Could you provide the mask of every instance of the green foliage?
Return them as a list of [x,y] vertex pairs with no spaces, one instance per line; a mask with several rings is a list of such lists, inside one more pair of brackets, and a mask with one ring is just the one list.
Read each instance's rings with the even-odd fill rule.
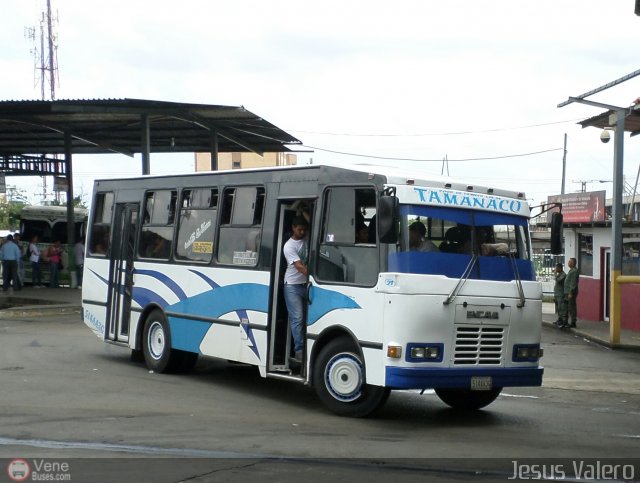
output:
[[[82,194],[73,198],[73,204],[74,208],[87,208],[87,204],[86,203],[83,199],[83,195]],[[55,199],[49,203],[49,205],[54,206],[66,206],[66,202],[60,202],[59,200]]]
[[0,229],[4,230],[17,231],[20,227],[20,213],[22,210],[28,203],[21,201],[11,201],[3,197],[0,201]]

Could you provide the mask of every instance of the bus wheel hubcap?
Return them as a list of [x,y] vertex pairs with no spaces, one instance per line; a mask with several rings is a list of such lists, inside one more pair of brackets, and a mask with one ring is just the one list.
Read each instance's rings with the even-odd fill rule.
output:
[[362,366],[359,360],[352,354],[343,353],[335,356],[330,360],[325,373],[325,382],[328,390],[334,398],[343,402],[350,402],[360,398],[363,379],[362,376]]
[[160,359],[164,351],[165,343],[165,335],[163,327],[161,323],[156,321],[152,323],[149,331],[148,342],[148,347],[150,353],[154,359]]

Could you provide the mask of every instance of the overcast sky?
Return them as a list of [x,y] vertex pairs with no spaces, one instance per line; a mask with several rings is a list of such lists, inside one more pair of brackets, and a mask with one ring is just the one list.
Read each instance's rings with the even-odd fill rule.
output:
[[[316,163],[342,164],[371,163],[410,167],[429,174],[441,174],[443,157],[449,157],[449,174],[472,183],[524,191],[534,204],[560,192],[564,133],[568,135],[566,192],[579,191],[580,181],[612,180],[613,143],[601,144],[597,128],[581,129],[576,122],[603,112],[597,108],[576,104],[558,109],[557,104],[640,69],[640,17],[634,14],[634,0],[518,0],[318,1],[108,0],[51,0],[57,15],[59,82],[56,99],[129,98],[242,106],[297,137],[316,152],[298,155],[299,164]],[[2,1],[0,13],[0,98],[4,100],[39,99],[40,85],[34,73],[33,42],[25,37],[25,27],[38,27],[45,0]],[[110,156],[74,156],[75,189],[89,194],[93,178],[140,173],[140,157]],[[628,107],[640,94],[640,76],[588,99]],[[151,174],[193,170],[193,155],[151,155]],[[627,183],[634,184],[640,161],[640,137],[625,136],[625,172]],[[35,204],[42,181],[14,178],[6,180],[27,189]],[[588,191],[606,189],[611,197],[612,183],[589,182]],[[330,151],[390,158],[378,159],[334,153]],[[458,161],[472,158],[502,158],[490,160]]]

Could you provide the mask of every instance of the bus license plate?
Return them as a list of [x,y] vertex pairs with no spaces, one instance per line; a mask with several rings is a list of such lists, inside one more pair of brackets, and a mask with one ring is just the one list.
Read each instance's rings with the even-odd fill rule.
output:
[[492,377],[488,376],[489,377],[471,377],[471,390],[480,391],[487,391],[492,389]]

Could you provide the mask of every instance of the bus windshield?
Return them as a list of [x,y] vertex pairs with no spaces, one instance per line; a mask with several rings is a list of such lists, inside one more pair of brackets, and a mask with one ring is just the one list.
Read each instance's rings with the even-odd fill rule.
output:
[[530,243],[528,231],[528,219],[524,217],[499,213],[417,205],[402,205],[400,210],[401,216],[401,236],[397,251],[390,255],[389,264],[390,271],[460,277],[473,256],[477,256],[479,262],[469,278],[506,281],[517,279],[535,280],[530,257]]

